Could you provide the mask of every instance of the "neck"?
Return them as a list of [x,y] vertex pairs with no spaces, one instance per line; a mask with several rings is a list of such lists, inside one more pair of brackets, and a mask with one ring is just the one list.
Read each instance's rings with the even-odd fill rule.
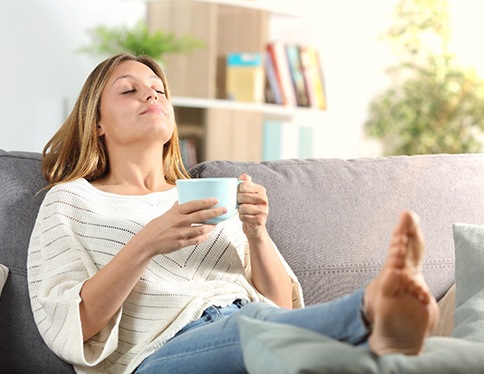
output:
[[156,147],[141,149],[132,147],[128,149],[120,148],[109,150],[109,158],[110,170],[107,176],[94,183],[97,187],[106,191],[124,194],[144,194],[166,190],[173,187],[166,182],[164,173],[163,162],[163,147]]

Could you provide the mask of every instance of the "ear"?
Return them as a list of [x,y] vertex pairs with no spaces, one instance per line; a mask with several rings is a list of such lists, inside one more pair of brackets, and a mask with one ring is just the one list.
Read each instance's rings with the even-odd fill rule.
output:
[[105,133],[103,127],[99,124],[97,124],[97,136],[100,137],[104,135]]

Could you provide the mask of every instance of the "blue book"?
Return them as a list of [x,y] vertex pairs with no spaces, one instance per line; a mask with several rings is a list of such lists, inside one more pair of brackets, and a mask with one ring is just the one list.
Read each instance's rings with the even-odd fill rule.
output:
[[297,105],[299,106],[306,107],[310,106],[306,84],[301,63],[299,46],[291,44],[292,45],[286,45],[286,50],[292,81],[294,87],[294,91],[296,95]]
[[266,119],[263,124],[263,146],[262,155],[263,161],[277,160],[281,158],[281,145],[282,129],[281,122],[277,120],[270,119]]

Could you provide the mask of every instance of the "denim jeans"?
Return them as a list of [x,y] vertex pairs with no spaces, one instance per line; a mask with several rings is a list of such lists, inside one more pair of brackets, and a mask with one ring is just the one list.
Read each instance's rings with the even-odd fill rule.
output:
[[226,374],[246,373],[239,337],[238,316],[243,315],[261,320],[284,323],[312,330],[334,339],[354,345],[366,344],[368,332],[361,314],[361,307],[363,295],[363,290],[359,290],[354,293],[331,302],[313,305],[301,309],[289,310],[275,307],[262,303],[249,303],[238,300],[226,307],[222,308],[213,306],[206,309],[201,318],[189,324],[164,345],[143,361],[135,372],[137,374],[161,373],[204,374]]

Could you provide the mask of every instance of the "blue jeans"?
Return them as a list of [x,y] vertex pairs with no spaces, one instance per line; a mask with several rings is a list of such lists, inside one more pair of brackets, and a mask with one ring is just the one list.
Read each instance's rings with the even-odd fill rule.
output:
[[309,306],[305,308],[292,310],[282,309],[261,303],[249,303],[238,300],[226,307],[222,308],[212,306],[206,309],[201,318],[189,324],[164,345],[143,361],[135,372],[136,374],[163,373],[204,374],[209,373],[226,374],[246,373],[240,341],[237,317],[243,315],[261,320],[284,323],[312,330],[334,339],[354,345],[365,344],[369,333],[362,318],[361,309],[363,290],[359,290],[354,293],[331,302]]

